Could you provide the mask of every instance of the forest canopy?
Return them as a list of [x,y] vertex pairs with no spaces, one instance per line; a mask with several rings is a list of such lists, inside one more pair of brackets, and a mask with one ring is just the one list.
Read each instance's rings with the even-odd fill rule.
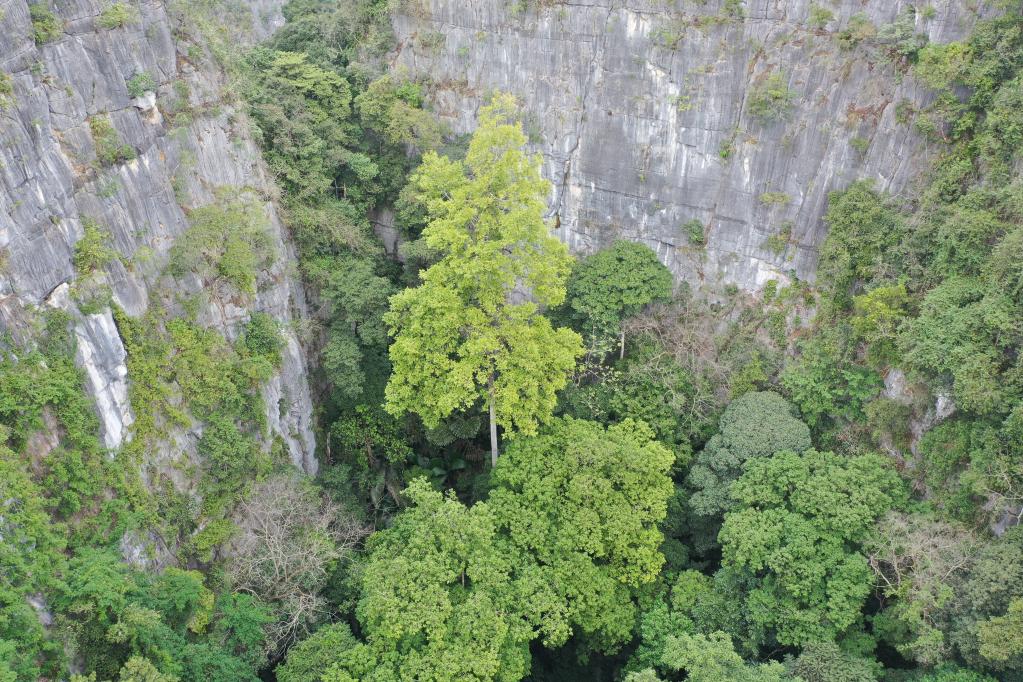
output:
[[[260,192],[237,187],[187,211],[188,224],[156,268],[167,287],[194,283],[238,316],[229,334],[202,314],[197,298],[154,299],[142,314],[118,306],[106,278],[124,269],[104,227],[89,219],[71,257],[78,317],[51,307],[34,311],[32,337],[0,343],[0,682],[65,679],[74,682],[406,682],[410,681],[993,682],[1023,680],[1023,212],[1020,174],[1023,131],[1023,13],[1007,5],[955,43],[927,44],[907,10],[880,29],[856,13],[838,31],[834,12],[813,2],[809,33],[884,64],[934,92],[932,105],[904,113],[933,147],[934,163],[906,193],[893,197],[867,178],[845,183],[829,195],[816,280],[772,279],[757,292],[689,287],[631,225],[573,254],[553,233],[549,181],[522,101],[511,93],[491,92],[463,136],[441,121],[429,79],[390,68],[391,14],[420,6],[379,0],[290,0],[283,27],[259,45],[226,50],[201,28],[224,23],[221,4],[188,1],[178,57],[228,80],[232,123],[257,140],[289,239],[275,242]],[[78,353],[80,319],[108,313],[123,344],[133,422],[122,446],[107,449]],[[312,372],[319,472],[299,472],[274,424],[284,395],[275,378],[300,350]],[[285,258],[307,301],[298,335],[260,307],[267,271]],[[752,92],[747,114],[758,132],[795,123],[795,95],[779,69]],[[746,4],[728,0],[710,23],[657,32],[658,49],[675,49],[687,32],[746,21]],[[31,4],[32,44],[57,41],[66,29],[46,3]],[[113,32],[144,19],[125,3],[113,3],[97,21]],[[131,161],[117,138],[93,173]],[[685,225],[687,249],[707,246],[703,223]],[[521,2],[507,11],[518,17],[558,4]],[[186,95],[167,119],[191,125]]]

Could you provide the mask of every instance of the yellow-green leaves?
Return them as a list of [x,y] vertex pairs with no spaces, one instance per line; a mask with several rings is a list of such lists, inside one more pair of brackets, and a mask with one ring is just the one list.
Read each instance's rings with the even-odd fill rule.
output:
[[670,451],[652,439],[652,431],[641,423],[627,421],[607,429],[597,423],[568,419],[557,420],[537,437],[516,440],[493,473],[490,500],[467,507],[453,496],[434,491],[424,479],[415,479],[404,492],[412,505],[395,518],[393,526],[370,537],[358,613],[366,641],[337,654],[325,678],[331,682],[413,680],[515,681],[530,670],[529,642],[540,637],[546,645],[562,645],[575,632],[589,637],[592,646],[609,649],[628,641],[635,623],[635,589],[656,579],[664,560],[659,550],[663,538],[657,525],[664,519],[673,484],[667,474],[674,458]]
[[424,479],[415,479],[405,492],[414,505],[396,519],[392,527],[371,537],[370,554],[363,576],[363,595],[357,611],[368,640],[360,657],[338,652],[339,664],[333,679],[346,680],[342,672],[358,680],[462,680],[467,681],[518,680],[528,672],[530,629],[517,615],[511,572],[514,563],[498,537],[494,516],[484,502],[468,508],[452,496],[445,496],[431,489]]
[[524,576],[520,583],[528,619],[536,624],[547,645],[559,645],[576,629],[610,645],[628,640],[634,623],[632,590],[655,579],[664,561],[660,548],[663,537],[658,525],[665,517],[673,485],[667,474],[674,459],[672,452],[653,439],[652,431],[644,424],[628,420],[606,429],[597,423],[567,418],[557,420],[538,437],[514,441],[494,470],[489,505],[514,546],[523,554],[516,569]]
[[510,96],[500,96],[480,114],[480,124],[463,163],[428,153],[413,182],[430,215],[422,237],[442,258],[422,274],[422,285],[391,297],[391,308],[385,319],[395,340],[389,351],[394,371],[386,390],[387,408],[393,415],[416,411],[431,429],[455,411],[468,409],[483,400],[493,400],[498,424],[507,431],[531,434],[552,415],[557,391],[564,387],[581,351],[581,338],[569,329],[554,329],[538,307],[562,302],[571,259],[563,245],[548,234],[543,218],[549,186],[540,175],[539,160],[523,153],[526,138],[519,123],[513,123],[514,101]]

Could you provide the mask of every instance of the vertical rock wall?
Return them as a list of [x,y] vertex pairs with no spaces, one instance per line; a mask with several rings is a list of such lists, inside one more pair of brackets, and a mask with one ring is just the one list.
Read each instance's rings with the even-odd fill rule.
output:
[[[109,286],[113,301],[132,316],[142,315],[150,305],[171,305],[179,297],[200,293],[200,282],[178,282],[162,275],[170,248],[189,226],[185,210],[210,203],[218,192],[237,193],[242,187],[262,198],[278,255],[272,267],[258,275],[258,293],[250,300],[205,292],[197,318],[232,340],[254,310],[266,312],[282,323],[287,343],[282,370],[264,387],[269,427],[285,441],[294,464],[311,473],[316,470],[311,399],[303,353],[290,323],[302,314],[304,303],[301,285],[289,264],[295,262],[272,200],[273,190],[241,113],[219,68],[195,46],[202,38],[183,41],[166,3],[161,0],[128,0],[140,13],[139,20],[120,28],[102,29],[96,21],[108,3],[91,0],[54,0],[48,4],[64,27],[59,39],[36,46],[26,0],[0,0],[0,69],[11,77],[13,94],[0,109],[0,327],[22,340],[29,339],[36,308],[50,304],[73,314],[79,357],[99,410],[106,444],[113,448],[121,444],[133,419],[127,399],[125,352],[109,309],[83,311],[72,293],[78,277],[72,262],[75,244],[84,235],[83,220],[91,220],[110,235],[109,244],[121,259],[111,261],[90,286]],[[123,142],[134,150],[136,159],[106,167],[98,163],[89,120],[107,115]],[[263,37],[281,22],[282,0],[262,0],[242,6],[252,12],[252,27],[236,23],[234,41]],[[133,100],[126,83],[140,72],[153,76],[155,91]],[[163,112],[176,100],[192,113],[171,123]],[[187,444],[197,434],[176,434],[172,439]]]
[[[821,221],[828,193],[860,178],[874,179],[879,187],[898,194],[919,174],[936,148],[913,130],[911,112],[927,104],[931,95],[869,39],[853,50],[841,47],[839,34],[859,12],[879,31],[912,5],[917,8],[915,31],[938,43],[965,36],[987,4],[945,0],[924,3],[901,0],[584,0],[578,3],[556,0],[406,0],[394,21],[400,44],[392,66],[432,80],[434,105],[459,133],[472,130],[475,110],[494,89],[515,93],[525,106],[527,131],[544,158],[545,175],[555,184],[551,204],[555,233],[577,252],[589,252],[619,237],[651,245],[679,278],[711,292],[731,283],[754,292],[769,279],[813,279],[825,228]],[[770,75],[779,73],[794,96],[791,114],[783,121],[763,123],[750,115],[749,100]],[[695,219],[703,225],[705,245],[693,240],[686,224]],[[822,26],[810,20],[823,10],[833,14]]]

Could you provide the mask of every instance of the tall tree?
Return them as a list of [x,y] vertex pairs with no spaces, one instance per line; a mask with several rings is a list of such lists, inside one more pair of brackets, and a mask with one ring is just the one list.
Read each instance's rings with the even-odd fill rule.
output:
[[422,285],[393,296],[385,319],[395,340],[389,351],[394,370],[386,390],[387,410],[396,415],[410,411],[419,414],[430,429],[453,413],[483,401],[489,410],[492,464],[498,459],[497,426],[529,435],[551,418],[558,390],[564,387],[581,351],[581,337],[567,328],[554,329],[539,308],[562,303],[571,260],[564,245],[549,235],[543,218],[549,186],[540,176],[540,160],[522,151],[527,139],[515,117],[515,101],[510,95],[499,95],[480,114],[480,122],[464,161],[455,161],[429,152],[412,180],[431,217],[422,234],[427,245],[442,257],[422,274]]

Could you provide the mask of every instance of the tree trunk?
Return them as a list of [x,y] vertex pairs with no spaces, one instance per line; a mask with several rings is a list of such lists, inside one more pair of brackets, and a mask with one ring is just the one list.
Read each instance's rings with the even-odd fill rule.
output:
[[490,430],[491,452],[491,460],[492,468],[496,465],[499,453],[498,448],[498,442],[496,418],[495,393],[494,386],[494,379],[492,375],[489,379],[489,410]]
[[625,341],[626,335],[624,325],[621,331],[620,342],[620,360],[624,359],[625,347]]

